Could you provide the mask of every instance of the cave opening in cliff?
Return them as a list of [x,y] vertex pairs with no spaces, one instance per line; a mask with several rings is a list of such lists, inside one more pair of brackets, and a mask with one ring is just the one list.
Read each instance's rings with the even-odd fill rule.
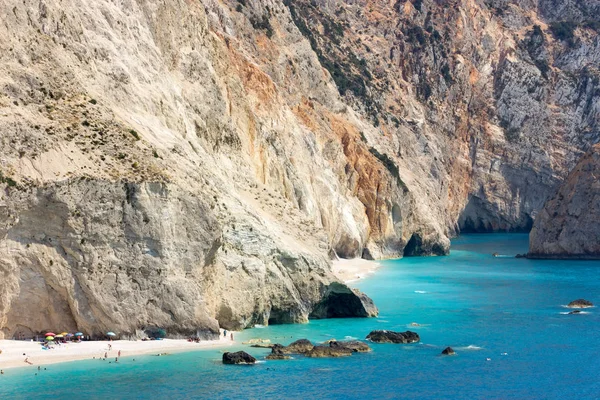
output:
[[419,255],[421,247],[422,241],[421,236],[416,233],[411,236],[405,247],[403,252],[403,256],[407,257]]
[[320,317],[331,318],[344,318],[356,316],[356,310],[361,308],[362,306],[357,296],[351,293],[330,293],[323,301],[322,305],[325,310],[325,315]]

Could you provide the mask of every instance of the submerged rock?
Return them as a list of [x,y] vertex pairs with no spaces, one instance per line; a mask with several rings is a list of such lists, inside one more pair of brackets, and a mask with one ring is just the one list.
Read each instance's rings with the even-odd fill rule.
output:
[[256,358],[247,353],[243,351],[236,352],[224,352],[222,359],[223,364],[253,364],[256,362]]
[[593,304],[593,303],[587,300],[583,299],[578,299],[571,302],[567,305],[567,307],[572,308],[586,308],[595,306]]
[[574,314],[579,314],[583,312],[579,310],[574,310],[572,311],[571,311],[568,313],[569,315]]
[[271,353],[264,358],[267,360],[287,360],[292,358],[288,355],[281,353]]
[[415,332],[410,331],[402,332],[398,332],[383,330],[374,330],[367,335],[366,339],[376,343],[401,343],[403,344],[419,342],[421,337]]
[[317,346],[314,346],[312,350],[306,353],[306,357],[318,358],[333,357],[340,357],[349,356],[353,354],[353,350],[345,347],[339,346],[331,347],[333,346],[326,346],[321,345]]
[[455,351],[450,347],[448,347],[444,349],[441,354],[444,355],[456,355]]

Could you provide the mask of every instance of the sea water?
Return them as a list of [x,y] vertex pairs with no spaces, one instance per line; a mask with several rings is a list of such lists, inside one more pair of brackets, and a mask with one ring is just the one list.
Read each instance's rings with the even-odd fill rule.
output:
[[[373,352],[336,359],[310,359],[299,356],[288,361],[263,361],[253,366],[231,366],[221,364],[222,350],[216,349],[163,356],[123,357],[118,364],[95,360],[49,365],[37,375],[35,366],[8,370],[0,378],[0,399],[64,398],[83,399],[178,399],[201,398],[221,399],[274,398],[305,399],[384,399],[401,398],[412,399],[445,398],[468,399],[600,399],[600,310],[591,307],[586,314],[567,315],[565,305],[575,299],[584,298],[600,304],[600,261],[552,261],[516,259],[512,256],[527,251],[527,235],[485,235],[465,235],[453,241],[451,255],[447,257],[408,258],[385,262],[376,274],[354,284],[373,298],[380,310],[379,318],[318,320],[306,324],[272,326],[247,330],[238,335],[237,341],[260,337],[284,344],[300,338],[321,342],[331,339],[363,339],[373,329],[417,331],[422,339],[418,344],[371,344]],[[240,345],[230,350],[243,349],[260,359],[269,351]],[[457,356],[440,356],[446,346],[454,347]]]

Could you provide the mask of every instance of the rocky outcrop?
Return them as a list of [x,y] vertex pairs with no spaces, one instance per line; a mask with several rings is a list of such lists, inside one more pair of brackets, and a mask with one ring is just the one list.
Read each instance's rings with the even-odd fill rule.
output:
[[587,300],[583,299],[579,299],[571,302],[567,305],[567,307],[572,308],[587,308],[595,306],[593,304],[593,303]]
[[[0,255],[0,264],[10,275],[0,283],[5,301],[3,330],[8,333],[18,328],[25,336],[56,327],[93,334],[114,330],[124,335],[135,335],[149,325],[163,327],[169,335],[195,335],[205,338],[215,338],[220,325],[230,329],[260,323],[285,323],[306,321],[314,306],[328,298],[333,277],[328,269],[326,258],[312,255],[308,252],[280,251],[286,246],[261,233],[262,228],[239,217],[236,231],[219,224],[220,206],[205,202],[201,196],[172,184],[159,182],[131,183],[81,179],[67,181],[37,189],[11,189],[15,202],[7,202],[1,219],[8,250]],[[242,293],[264,285],[262,296],[253,302],[242,301]],[[348,301],[360,304],[365,300],[344,285],[336,283]],[[355,310],[345,307],[337,316],[349,316]],[[235,219],[237,205],[233,204],[227,213]],[[40,310],[40,314],[27,312],[30,308]],[[333,314],[337,304],[329,304]],[[250,237],[257,241],[242,242]],[[42,226],[38,221],[48,218]],[[363,311],[354,315],[368,315]]]
[[335,347],[319,345],[320,346],[314,346],[313,349],[306,353],[305,354],[306,357],[315,358],[344,357],[352,355],[353,351],[347,348],[343,347]]
[[301,354],[313,358],[336,357],[342,357],[351,355],[356,352],[367,352],[371,351],[370,347],[364,343],[357,341],[339,341],[333,340],[323,345],[314,345],[306,339],[300,339],[287,346],[283,346],[279,344],[272,345],[271,353],[265,358],[268,360],[281,360],[290,358],[287,354]]
[[329,347],[337,349],[342,348],[350,350],[353,352],[370,352],[371,348],[365,343],[358,341],[332,341],[329,343]]
[[225,352],[222,357],[223,364],[233,364],[238,365],[243,364],[241,365],[256,364],[256,358],[247,353],[243,351],[239,351],[237,352]]
[[530,246],[528,257],[535,258],[600,259],[600,186],[598,178],[600,174],[600,145],[596,145],[582,158],[552,198],[547,202],[537,218],[530,236]]
[[378,310],[371,299],[363,293],[356,289],[350,289],[345,285],[338,283],[332,283],[327,289],[322,299],[314,308],[310,316],[312,318],[318,319],[321,318],[339,318],[355,316],[360,317],[374,317],[378,315]]
[[268,360],[284,360],[292,358],[284,352],[284,346],[283,346],[279,344],[275,344],[271,346],[271,353],[265,357]]
[[448,347],[444,349],[441,354],[444,355],[456,355],[455,351],[450,347]]
[[314,346],[309,340],[305,339],[300,339],[295,341],[289,345],[284,347],[280,345],[277,348],[277,350],[282,352],[285,354],[304,354],[312,350]]
[[366,339],[376,343],[403,343],[401,344],[415,343],[420,341],[419,335],[415,332],[410,331],[402,332],[397,332],[385,330],[374,330],[367,335]]

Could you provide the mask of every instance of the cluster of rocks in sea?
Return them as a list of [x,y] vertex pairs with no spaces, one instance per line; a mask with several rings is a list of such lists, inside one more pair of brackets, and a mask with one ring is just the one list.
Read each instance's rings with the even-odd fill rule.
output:
[[[316,345],[307,339],[299,339],[286,346],[279,344],[270,344],[270,340],[254,339],[245,343],[258,348],[271,348],[271,353],[264,358],[268,360],[283,360],[290,359],[292,355],[301,355],[312,358],[341,357],[350,356],[354,353],[371,352],[371,347],[362,341],[356,340],[338,341],[334,339],[321,344]],[[417,343],[421,340],[419,334],[412,331],[398,332],[387,330],[372,330],[365,339],[373,343],[382,343],[405,344]],[[223,364],[252,364],[256,363],[256,358],[243,351],[233,353],[225,352],[223,358]],[[580,314],[582,308],[595,307],[591,301],[583,299],[577,299],[569,303],[566,307],[578,309],[567,314]],[[446,347],[440,355],[448,356],[457,355],[452,347]]]
[[[265,357],[268,360],[283,360],[290,359],[292,355],[300,355],[311,358],[319,358],[342,357],[350,356],[354,353],[363,353],[372,351],[371,347],[367,344],[358,340],[351,340],[339,341],[334,339],[320,344],[313,344],[309,339],[299,339],[286,346],[279,344],[270,344],[268,340],[254,340],[250,347],[261,348],[271,348],[271,353]],[[366,336],[366,340],[376,343],[397,343],[406,344],[419,342],[420,338],[418,334],[411,331],[401,332],[397,332],[385,330],[373,330]],[[253,356],[243,351],[239,351],[234,353],[227,352],[223,354],[223,364],[253,364],[257,361]]]
[[354,353],[363,352],[370,352],[371,348],[366,344],[357,340],[342,341],[332,340],[322,344],[315,345],[307,339],[300,339],[287,346],[276,344],[271,347],[271,353],[265,358],[268,360],[278,360],[289,359],[291,354],[296,354],[311,358],[342,357],[349,356]]
[[[575,308],[577,309],[594,307],[594,304],[590,301],[583,299],[579,299],[572,301],[566,306],[569,308]],[[582,313],[582,311],[580,310],[573,310],[568,313],[569,315]]]

